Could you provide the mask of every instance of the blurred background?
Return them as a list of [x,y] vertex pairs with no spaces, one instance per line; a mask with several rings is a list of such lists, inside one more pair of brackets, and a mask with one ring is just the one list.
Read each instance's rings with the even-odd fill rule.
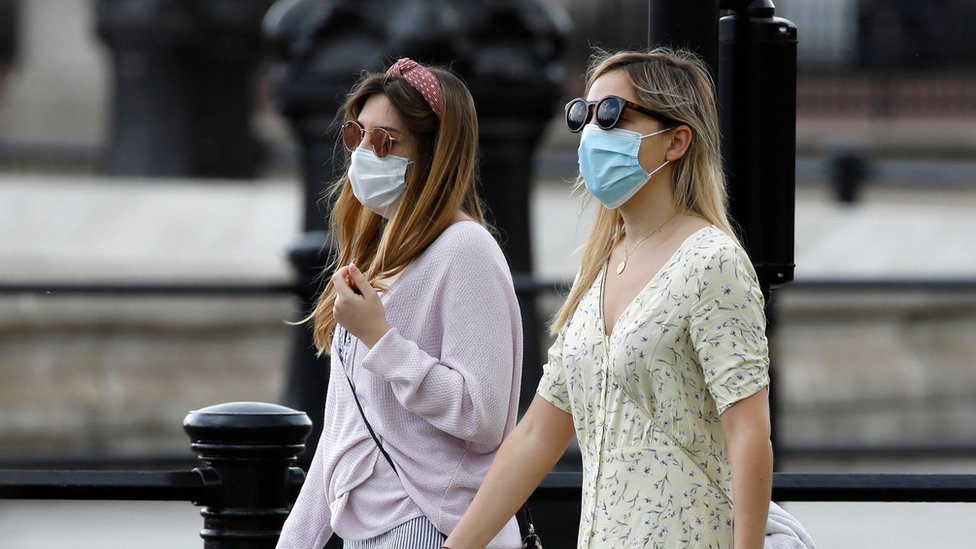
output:
[[[295,318],[308,296],[292,291],[302,277],[302,239],[324,223],[316,191],[330,178],[329,105],[340,99],[360,69],[379,69],[391,60],[390,44],[438,59],[439,32],[473,20],[478,40],[451,42],[458,60],[454,67],[491,98],[493,68],[527,43],[538,78],[524,80],[524,91],[494,96],[481,124],[504,120],[497,110],[530,108],[536,126],[520,134],[530,164],[529,185],[513,200],[528,208],[528,227],[503,237],[535,278],[552,283],[571,281],[590,217],[579,196],[572,195],[577,137],[565,131],[560,117],[564,101],[581,94],[586,60],[592,47],[638,48],[646,44],[648,7],[644,0],[545,0],[526,10],[504,1],[451,11],[449,2],[305,2],[298,0],[222,2],[75,0],[0,0],[0,467],[168,466],[194,460],[180,422],[188,411],[219,402],[253,400],[294,404]],[[798,26],[795,282],[773,290],[777,465],[783,471],[972,472],[976,459],[976,276],[976,42],[971,30],[976,4],[968,0],[777,0],[777,14]],[[933,531],[968,513],[967,505],[792,504],[823,547],[939,547]],[[197,512],[187,504],[124,504],[130,513],[145,508],[147,524],[166,524],[160,547],[199,547]],[[62,504],[0,502],[0,547],[42,547],[47,541],[27,533],[33,505],[49,514]],[[72,531],[122,528],[119,506],[63,504]],[[560,295],[543,290],[534,303],[539,328],[558,304]],[[532,95],[536,81],[553,85],[554,91]],[[425,32],[408,22],[432,21]],[[539,355],[549,342],[540,328]]]

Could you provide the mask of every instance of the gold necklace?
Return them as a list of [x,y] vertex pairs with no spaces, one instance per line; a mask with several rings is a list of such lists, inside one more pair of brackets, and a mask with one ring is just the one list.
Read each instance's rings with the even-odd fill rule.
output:
[[624,242],[624,251],[625,257],[617,266],[616,270],[617,276],[623,273],[627,265],[629,258],[643,242],[658,232],[677,215],[675,214],[670,217],[656,229],[644,237],[640,239],[631,251],[627,253],[626,246],[626,242]]

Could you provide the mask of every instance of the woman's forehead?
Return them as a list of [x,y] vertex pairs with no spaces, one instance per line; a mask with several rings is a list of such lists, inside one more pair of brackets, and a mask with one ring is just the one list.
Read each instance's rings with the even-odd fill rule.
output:
[[622,70],[612,70],[596,78],[591,85],[587,95],[587,101],[597,101],[609,95],[615,95],[631,101],[639,104],[639,102],[630,79],[628,75]]
[[406,130],[396,109],[389,100],[386,95],[379,93],[368,97],[358,117],[358,121],[366,128],[381,127],[389,129],[394,129],[402,132]]

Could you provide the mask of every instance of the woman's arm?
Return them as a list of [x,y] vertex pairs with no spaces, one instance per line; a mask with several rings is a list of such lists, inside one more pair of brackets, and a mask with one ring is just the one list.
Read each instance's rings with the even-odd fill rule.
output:
[[475,498],[457,526],[443,545],[452,549],[482,549],[491,541],[528,498],[563,453],[575,434],[572,416],[537,395],[523,418],[509,436],[505,438]]
[[[370,348],[359,364],[389,384],[395,397],[403,407],[449,435],[481,445],[496,447],[514,424],[522,357],[521,320],[516,296],[504,257],[488,233],[479,228],[462,239],[456,235],[429,261],[436,264],[434,275],[397,290],[406,294],[396,310],[386,311],[375,290],[355,266],[340,269],[332,279],[337,291],[335,314],[337,321]],[[426,332],[429,338],[440,338],[439,347],[433,355],[399,330],[397,325],[409,332]]]
[[773,454],[770,439],[770,430],[768,390],[760,391],[732,405],[720,416],[728,448],[732,471],[734,515],[734,549],[759,549],[763,547],[771,495]]

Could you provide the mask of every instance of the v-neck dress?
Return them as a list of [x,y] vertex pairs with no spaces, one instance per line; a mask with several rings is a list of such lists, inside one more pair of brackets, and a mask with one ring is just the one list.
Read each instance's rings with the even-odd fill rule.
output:
[[610,335],[605,334],[602,301],[607,274],[604,266],[551,348],[537,394],[572,415],[583,458],[582,510],[578,548],[732,548],[732,474],[719,415],[730,406],[768,386],[768,357],[763,300],[753,267],[742,247],[721,230],[711,225],[690,235],[622,313]]

